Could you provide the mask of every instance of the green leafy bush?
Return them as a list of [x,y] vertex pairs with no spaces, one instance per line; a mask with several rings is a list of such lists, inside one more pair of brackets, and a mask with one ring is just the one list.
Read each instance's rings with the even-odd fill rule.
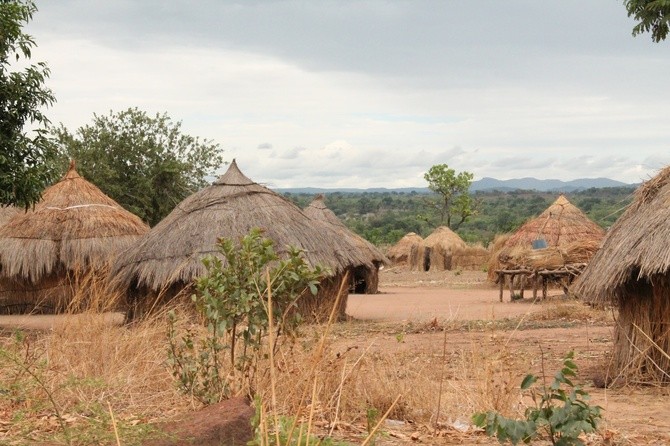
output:
[[202,260],[208,272],[196,281],[196,292],[192,298],[206,328],[206,336],[200,338],[194,329],[186,330],[185,334],[179,335],[176,327],[176,315],[171,312],[168,336],[169,344],[169,362],[182,390],[208,404],[228,398],[238,389],[231,389],[231,383],[236,382],[235,377],[251,382],[263,347],[263,341],[270,327],[268,303],[268,294],[271,293],[274,340],[272,348],[276,350],[281,339],[292,338],[301,321],[297,304],[300,297],[307,292],[316,293],[318,284],[324,273],[319,267],[310,268],[299,249],[290,247],[283,259],[274,251],[273,240],[263,237],[261,229],[253,229],[237,243],[225,238],[219,239],[217,247],[225,262],[220,257],[212,256]]
[[553,381],[548,387],[544,384],[538,385],[538,377],[532,374],[527,375],[522,382],[521,389],[529,393],[534,404],[525,411],[526,419],[521,420],[509,419],[493,411],[473,414],[473,422],[477,426],[485,429],[487,435],[497,437],[500,443],[510,442],[515,445],[520,442],[529,443],[543,432],[547,434],[552,444],[559,446],[581,445],[585,444],[578,438],[581,433],[594,432],[601,417],[601,407],[588,405],[589,395],[570,380],[577,376],[578,368],[574,361],[574,352],[570,351],[564,359],[562,369],[555,374]]

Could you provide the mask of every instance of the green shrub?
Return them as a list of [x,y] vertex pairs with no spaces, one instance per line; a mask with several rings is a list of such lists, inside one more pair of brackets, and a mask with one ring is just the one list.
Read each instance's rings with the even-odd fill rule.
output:
[[182,390],[193,395],[206,404],[217,402],[230,397],[236,389],[231,389],[234,375],[252,383],[264,339],[270,326],[267,296],[271,293],[274,341],[272,348],[276,351],[280,339],[291,338],[300,323],[301,317],[297,309],[297,301],[306,291],[316,295],[318,282],[324,274],[320,267],[311,268],[304,259],[301,250],[290,247],[282,260],[274,250],[273,241],[263,237],[261,229],[252,229],[249,234],[243,237],[238,245],[227,239],[219,239],[217,247],[225,262],[220,257],[212,256],[202,260],[208,272],[196,281],[196,292],[192,298],[203,319],[207,335],[199,338],[192,329],[179,337],[176,327],[176,315],[171,312],[168,336],[169,346],[169,362]]
[[561,446],[580,445],[585,444],[578,438],[581,433],[594,432],[601,417],[601,407],[588,405],[589,394],[573,384],[570,378],[577,376],[578,366],[573,362],[574,352],[570,351],[564,359],[562,369],[556,373],[550,386],[536,384],[539,378],[531,373],[522,380],[521,389],[529,393],[534,404],[525,411],[526,419],[521,420],[509,419],[493,411],[473,414],[473,422],[477,426],[485,429],[487,435],[497,437],[500,443],[510,442],[515,445],[521,442],[530,443],[544,431],[553,445]]

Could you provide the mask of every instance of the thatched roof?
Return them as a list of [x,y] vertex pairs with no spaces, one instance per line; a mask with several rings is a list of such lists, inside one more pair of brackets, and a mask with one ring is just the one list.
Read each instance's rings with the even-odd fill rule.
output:
[[357,249],[361,250],[363,255],[369,258],[371,262],[389,264],[390,262],[382,252],[377,249],[374,245],[362,237],[352,231],[326,206],[324,196],[318,194],[313,201],[304,210],[305,215],[315,220],[321,221],[329,225],[342,237],[343,241],[350,243]]
[[387,257],[395,264],[403,264],[408,262],[413,247],[416,249],[423,240],[421,236],[413,232],[410,232],[404,236],[393,246],[387,250]]
[[20,212],[18,209],[12,206],[4,206],[0,207],[0,227],[4,224],[15,215]]
[[469,246],[460,238],[461,237],[446,226],[440,226],[433,231],[430,235],[425,238],[421,244],[425,247],[434,247],[439,245],[452,251],[461,249],[465,249]]
[[532,242],[538,239],[544,239],[548,247],[561,247],[580,240],[599,241],[604,237],[605,231],[590,219],[578,208],[569,202],[565,196],[561,195],[556,201],[537,217],[523,224],[505,243],[505,250],[513,247],[532,248]]
[[632,202],[624,213],[609,230],[599,249],[572,289],[585,300],[599,304],[611,301],[617,303],[619,299],[625,296],[626,285],[645,279],[649,279],[658,274],[667,275],[670,271],[670,251],[667,246],[670,235],[670,165],[653,178],[639,187]]
[[341,242],[340,236],[324,223],[309,218],[295,205],[280,195],[244,176],[233,159],[228,171],[211,185],[185,199],[138,244],[119,257],[114,269],[114,274],[123,285],[130,286],[147,287],[157,291],[176,283],[188,283],[206,272],[201,260],[206,256],[217,254],[216,243],[218,238],[223,237],[237,241],[256,227],[262,229],[267,237],[275,241],[275,249],[281,253],[289,245],[305,250],[305,257],[310,264],[328,267],[334,273],[338,273],[353,265],[372,265],[370,259],[348,244]]
[[0,263],[3,277],[26,279],[35,283],[45,276],[63,269],[73,271],[100,262],[108,261],[112,255],[132,244],[149,229],[138,217],[125,210],[97,187],[78,175],[73,161],[68,171],[61,180],[44,191],[41,199],[31,211],[15,214],[0,230]]

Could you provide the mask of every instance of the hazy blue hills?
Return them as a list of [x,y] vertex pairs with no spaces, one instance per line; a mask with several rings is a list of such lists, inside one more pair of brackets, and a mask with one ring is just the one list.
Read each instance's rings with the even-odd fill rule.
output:
[[545,192],[555,191],[562,192],[572,192],[592,188],[623,187],[627,186],[634,187],[633,185],[606,178],[587,178],[568,181],[564,181],[553,179],[541,180],[529,177],[520,179],[500,180],[492,178],[486,177],[472,183],[471,191],[483,190],[499,190],[503,191],[508,190],[535,190]]
[[[535,190],[541,192],[573,192],[593,188],[624,187],[636,187],[637,185],[629,184],[606,178],[588,178],[565,181],[553,179],[542,180],[530,177],[518,179],[500,180],[494,178],[487,177],[472,182],[471,191],[492,191]],[[302,188],[275,188],[277,192],[284,193],[311,194],[339,192],[347,193],[380,192],[429,193],[428,187],[392,188],[328,188],[304,187]]]

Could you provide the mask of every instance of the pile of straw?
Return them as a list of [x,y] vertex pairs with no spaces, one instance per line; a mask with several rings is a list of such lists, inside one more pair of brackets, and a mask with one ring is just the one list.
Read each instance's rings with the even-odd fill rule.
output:
[[466,248],[458,249],[452,254],[452,266],[454,269],[475,270],[482,270],[488,264],[490,257],[490,252],[480,244],[466,246]]

